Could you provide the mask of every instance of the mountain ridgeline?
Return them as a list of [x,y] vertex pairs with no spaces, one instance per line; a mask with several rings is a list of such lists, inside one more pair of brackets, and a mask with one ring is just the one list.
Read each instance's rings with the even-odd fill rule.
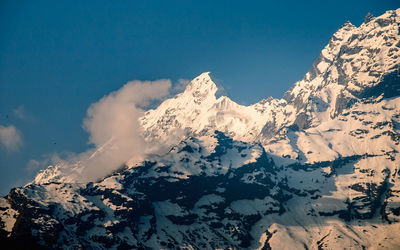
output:
[[[12,189],[6,197],[0,199],[0,240],[16,247],[50,249],[217,249],[391,249],[400,248],[400,108],[400,8],[375,18],[369,14],[358,28],[347,21],[332,37],[312,66],[309,72],[279,99],[269,98],[248,106],[237,104],[226,96],[216,97],[217,87],[208,73],[203,73],[191,81],[183,92],[161,103],[156,109],[147,111],[139,120],[146,141],[167,144],[173,136],[181,139],[166,154],[149,154],[144,161],[132,164],[129,158],[122,168],[95,182],[78,183],[64,175],[71,166],[60,163],[41,171],[32,182],[25,186]],[[74,167],[77,172],[84,163]]]

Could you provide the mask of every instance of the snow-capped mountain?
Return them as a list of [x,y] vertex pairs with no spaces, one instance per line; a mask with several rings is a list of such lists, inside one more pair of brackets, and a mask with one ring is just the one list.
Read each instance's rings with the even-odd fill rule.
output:
[[[378,249],[394,249],[400,247],[400,165],[400,9],[375,17],[367,15],[363,24],[359,28],[347,22],[335,33],[303,79],[295,84],[281,99],[268,98],[250,106],[239,105],[225,96],[215,97],[218,89],[208,73],[203,73],[191,81],[183,92],[161,103],[156,109],[147,111],[139,120],[146,140],[156,142],[177,141],[170,138],[180,138],[180,143],[171,146],[167,154],[149,154],[144,162],[132,164],[128,158],[125,166],[99,181],[87,183],[75,183],[72,176],[85,167],[85,162],[78,162],[72,166],[56,165],[41,171],[33,181],[24,187],[11,190],[8,196],[0,199],[0,234],[2,240],[15,244],[29,244],[40,248],[159,249],[237,249],[241,248],[258,249]],[[112,145],[111,141],[91,156],[102,154]]]

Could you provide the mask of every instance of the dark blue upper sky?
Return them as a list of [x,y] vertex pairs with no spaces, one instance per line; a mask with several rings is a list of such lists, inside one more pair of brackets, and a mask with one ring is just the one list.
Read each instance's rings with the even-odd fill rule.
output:
[[277,1],[273,3],[266,1],[0,1],[0,126],[14,125],[22,134],[23,143],[18,152],[9,152],[0,146],[0,194],[4,194],[13,186],[23,184],[34,173],[26,169],[29,159],[39,160],[46,154],[65,151],[79,152],[86,150],[88,137],[82,128],[82,121],[89,105],[110,92],[119,88],[130,79],[149,80],[168,78],[174,81],[180,78],[190,79],[205,71],[211,71],[218,82],[223,85],[228,95],[238,103],[251,104],[269,96],[280,97],[296,81],[302,78],[334,32],[348,20],[357,26],[361,24],[367,11],[376,16],[387,10],[400,7],[398,0],[362,1]]

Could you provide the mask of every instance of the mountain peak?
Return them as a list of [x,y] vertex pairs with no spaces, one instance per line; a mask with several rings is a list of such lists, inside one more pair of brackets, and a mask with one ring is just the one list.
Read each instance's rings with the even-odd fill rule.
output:
[[372,14],[368,12],[364,19],[364,23],[368,23],[369,22],[375,18]]
[[214,96],[218,89],[216,85],[210,76],[210,72],[204,72],[195,78],[189,83],[184,92],[186,93],[190,93],[194,96],[201,96],[210,95]]
[[357,27],[348,21],[346,21],[333,35],[328,46],[335,46],[335,47],[339,45],[339,48],[343,40],[346,40],[348,37]]
[[357,27],[353,25],[350,21],[346,21],[334,34],[333,37],[335,37],[341,39],[343,34],[346,34],[352,31],[357,28]]
[[212,72],[204,72],[202,73],[198,76],[194,79],[200,79],[204,78],[211,79],[210,74]]
[[342,26],[341,28],[346,28],[347,27],[351,28],[355,27],[348,19]]

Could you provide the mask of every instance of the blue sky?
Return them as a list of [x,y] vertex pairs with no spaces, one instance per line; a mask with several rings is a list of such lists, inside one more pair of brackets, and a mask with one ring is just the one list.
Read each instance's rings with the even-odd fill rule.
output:
[[358,26],[368,11],[377,17],[386,10],[399,8],[397,1],[382,0],[375,1],[281,1],[272,3],[265,1],[18,1],[1,1],[0,10],[0,128],[15,126],[21,139],[19,143],[7,147],[0,144],[0,194],[6,194],[11,187],[24,184],[38,169],[27,167],[32,160],[41,161],[55,152],[84,152],[88,146],[88,135],[82,128],[82,121],[90,104],[131,80],[151,80],[166,78],[175,82],[180,78],[191,79],[203,72],[210,71],[232,99],[241,104],[251,104],[269,96],[280,97],[296,81],[301,79],[332,35],[347,20]]

